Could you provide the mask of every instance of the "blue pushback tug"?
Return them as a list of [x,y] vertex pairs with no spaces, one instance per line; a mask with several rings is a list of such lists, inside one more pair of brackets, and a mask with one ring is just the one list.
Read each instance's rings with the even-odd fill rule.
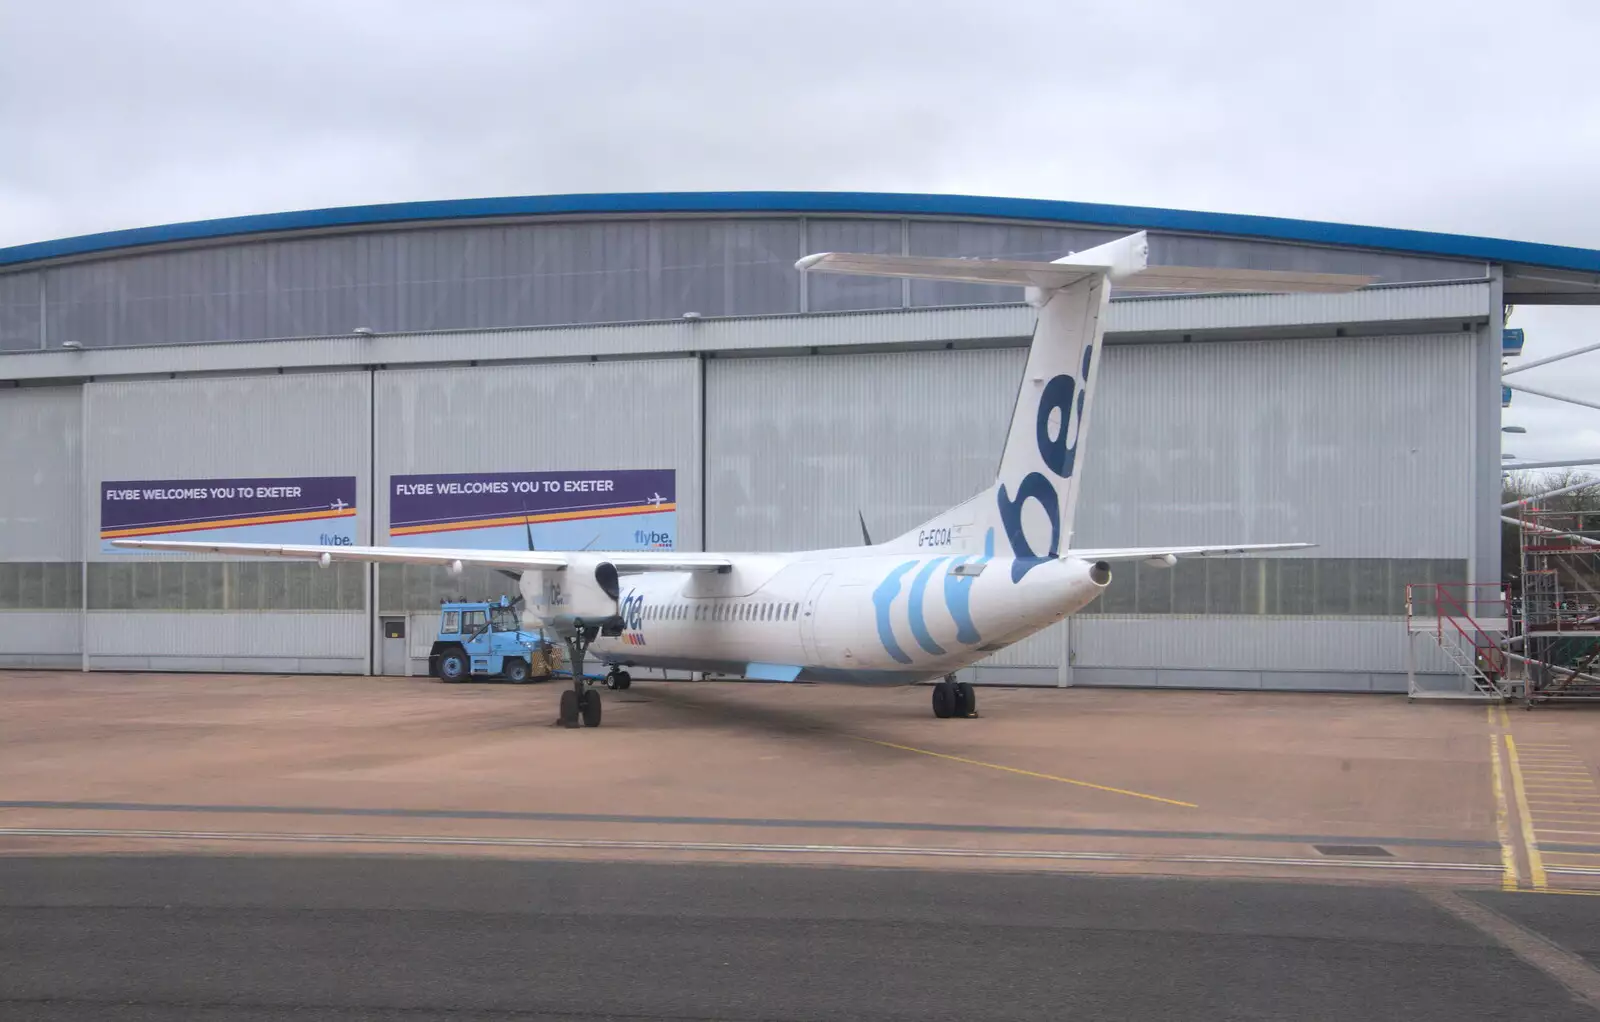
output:
[[514,683],[550,677],[559,666],[559,648],[538,633],[522,630],[518,606],[503,596],[497,601],[458,601],[441,603],[439,630],[429,655],[429,674],[446,682],[460,682],[472,677],[500,677]]

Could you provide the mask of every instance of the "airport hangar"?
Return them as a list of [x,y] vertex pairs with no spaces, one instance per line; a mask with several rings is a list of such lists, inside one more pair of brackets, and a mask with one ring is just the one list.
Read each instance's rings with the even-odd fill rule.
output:
[[[261,215],[129,230],[0,250],[0,665],[73,669],[422,674],[441,598],[515,592],[502,575],[409,566],[177,559],[104,552],[101,483],[353,475],[356,543],[387,542],[392,478],[437,473],[668,468],[675,473],[678,549],[763,551],[855,544],[862,519],[880,540],[913,526],[992,481],[1034,317],[1016,290],[963,284],[801,275],[794,260],[825,250],[1048,259],[1147,228],[1153,263],[1367,273],[1381,282],[1357,294],[1114,296],[1074,543],[1083,546],[1309,541],[1318,545],[1298,555],[1127,567],[1087,613],[997,654],[969,673],[987,683],[1388,691],[1405,689],[1405,583],[1500,579],[1501,339],[1507,305],[1600,301],[1600,252],[1500,240],[1257,217],[1063,202],[935,195],[758,192],[582,195],[406,203]],[[1443,688],[1454,684],[1449,663],[1430,646],[1421,666]]]

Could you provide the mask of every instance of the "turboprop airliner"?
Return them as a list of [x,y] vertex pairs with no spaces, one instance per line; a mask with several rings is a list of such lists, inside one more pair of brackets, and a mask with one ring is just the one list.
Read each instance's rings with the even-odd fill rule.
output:
[[788,553],[570,552],[117,540],[119,547],[254,556],[444,565],[455,572],[476,564],[518,575],[524,627],[558,635],[567,645],[573,681],[560,695],[560,722],[569,727],[600,725],[602,697],[583,665],[589,655],[606,665],[606,685],[626,688],[631,667],[672,669],[766,680],[890,685],[932,682],[932,709],[937,718],[973,716],[977,694],[956,672],[1086,607],[1111,581],[1115,564],[1143,562],[1171,566],[1180,559],[1302,549],[1307,542],[1075,550],[1069,545],[1100,367],[1104,322],[1112,283],[1142,291],[1227,292],[1347,292],[1374,282],[1372,277],[1301,272],[1150,266],[1146,234],[1141,232],[1050,262],[835,253],[808,255],[796,264],[799,270],[1022,286],[1038,317],[996,480],[986,490],[894,539],[878,544]]

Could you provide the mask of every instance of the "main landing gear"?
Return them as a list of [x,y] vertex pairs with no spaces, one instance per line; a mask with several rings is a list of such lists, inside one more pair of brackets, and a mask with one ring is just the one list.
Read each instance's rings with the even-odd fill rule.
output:
[[970,683],[955,681],[954,676],[950,675],[933,687],[932,704],[934,715],[942,719],[953,717],[971,717],[976,715],[976,692]]
[[559,723],[566,728],[576,728],[580,726],[595,727],[600,726],[602,714],[600,693],[589,684],[584,671],[584,658],[593,635],[580,624],[567,642],[570,669],[573,681],[572,687],[561,694],[559,710]]
[[615,690],[628,690],[631,686],[631,675],[626,671],[613,666],[606,676],[604,683],[606,687]]

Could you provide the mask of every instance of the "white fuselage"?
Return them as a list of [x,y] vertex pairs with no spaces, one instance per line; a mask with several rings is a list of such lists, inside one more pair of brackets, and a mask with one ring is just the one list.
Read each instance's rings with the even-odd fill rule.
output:
[[1091,602],[1105,586],[1091,577],[1091,565],[1074,557],[1021,562],[1027,569],[1017,574],[1014,559],[886,553],[870,547],[794,554],[732,554],[733,570],[723,574],[656,572],[625,577],[617,602],[625,625],[622,635],[595,639],[590,652],[606,663],[762,677],[771,669],[783,681],[786,667],[797,679],[882,684],[911,683],[950,674],[1065,617]]

